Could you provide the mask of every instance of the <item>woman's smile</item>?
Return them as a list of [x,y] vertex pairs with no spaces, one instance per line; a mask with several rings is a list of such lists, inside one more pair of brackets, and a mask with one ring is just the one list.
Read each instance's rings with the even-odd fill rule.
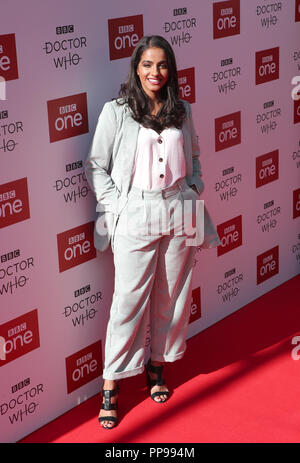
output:
[[148,80],[151,84],[155,85],[159,85],[161,80],[160,79],[148,78]]

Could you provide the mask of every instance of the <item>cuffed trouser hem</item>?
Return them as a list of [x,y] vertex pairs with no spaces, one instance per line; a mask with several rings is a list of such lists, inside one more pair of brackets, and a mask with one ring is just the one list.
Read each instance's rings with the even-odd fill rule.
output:
[[103,379],[112,380],[117,380],[133,376],[140,374],[144,371],[144,366],[131,370],[127,370],[122,372],[111,372],[107,371],[103,372]]
[[173,362],[182,358],[184,354],[185,351],[184,351],[180,353],[174,356],[175,355],[166,355],[151,353],[151,360],[155,361],[164,362]]

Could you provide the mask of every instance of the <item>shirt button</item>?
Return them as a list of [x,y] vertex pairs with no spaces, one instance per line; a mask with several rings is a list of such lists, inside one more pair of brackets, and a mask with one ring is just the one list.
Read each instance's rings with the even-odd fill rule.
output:
[[160,145],[163,141],[161,138],[158,138],[158,142]]
[[161,163],[163,160],[163,158],[160,157],[159,160]]
[[160,178],[164,178],[164,174],[160,174]]

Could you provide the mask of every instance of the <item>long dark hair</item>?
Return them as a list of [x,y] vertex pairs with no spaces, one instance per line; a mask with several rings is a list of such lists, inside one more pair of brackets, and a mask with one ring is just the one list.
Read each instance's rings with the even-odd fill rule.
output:
[[[120,100],[116,100],[121,104],[127,103],[132,111],[132,116],[137,122],[141,123],[144,127],[151,128],[159,132],[168,127],[174,126],[177,128],[181,128],[185,115],[185,109],[183,103],[179,98],[179,90],[176,61],[173,50],[167,40],[160,36],[154,35],[143,37],[136,46],[132,55],[131,60],[129,73],[126,82],[122,84],[119,93]],[[155,47],[163,49],[167,57],[168,71],[168,79],[166,83],[162,88],[160,92],[160,97],[163,103],[161,109],[155,117],[151,115],[149,98],[144,91],[137,73],[137,68],[142,56],[143,52],[150,47]]]

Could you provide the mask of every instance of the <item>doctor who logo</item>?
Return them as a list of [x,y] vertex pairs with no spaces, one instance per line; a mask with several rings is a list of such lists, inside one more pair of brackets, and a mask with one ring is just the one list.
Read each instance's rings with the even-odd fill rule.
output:
[[0,76],[6,80],[4,81],[14,80],[19,78],[18,72],[17,57],[16,47],[15,34],[6,34],[0,36]]
[[109,46],[110,60],[114,60],[123,58],[131,56],[134,49],[138,42],[144,35],[143,28],[143,15],[135,15],[126,17],[111,19],[108,20]]
[[86,92],[81,94],[78,94],[47,101],[48,115],[49,133],[50,143],[69,138],[89,132],[87,105],[87,96]]

